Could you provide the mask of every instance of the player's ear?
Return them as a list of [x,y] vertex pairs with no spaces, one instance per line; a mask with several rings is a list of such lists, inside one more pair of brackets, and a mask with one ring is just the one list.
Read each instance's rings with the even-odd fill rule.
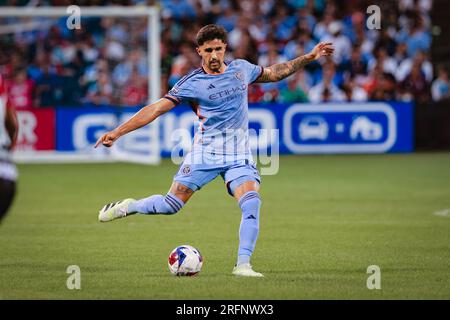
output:
[[201,56],[200,52],[201,52],[199,47],[196,47],[196,50],[199,56],[200,55]]

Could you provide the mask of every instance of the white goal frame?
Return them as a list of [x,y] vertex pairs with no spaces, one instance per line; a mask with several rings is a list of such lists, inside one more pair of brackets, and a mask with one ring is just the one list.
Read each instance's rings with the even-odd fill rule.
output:
[[[80,17],[148,17],[147,32],[148,85],[148,103],[152,103],[160,99],[161,90],[160,39],[160,8],[156,6],[136,6],[132,7],[118,6],[107,7],[93,6],[77,6],[80,10]],[[13,159],[20,163],[39,163],[92,162],[103,162],[126,161],[147,164],[157,164],[160,160],[160,153],[147,157],[139,156],[131,154],[123,154],[113,151],[108,155],[97,154],[97,155],[72,152],[44,151],[14,153]],[[69,17],[74,13],[66,7],[16,7],[6,6],[0,8],[0,17],[29,17]],[[24,31],[23,30],[8,30],[12,33]],[[157,121],[153,125],[157,125]]]

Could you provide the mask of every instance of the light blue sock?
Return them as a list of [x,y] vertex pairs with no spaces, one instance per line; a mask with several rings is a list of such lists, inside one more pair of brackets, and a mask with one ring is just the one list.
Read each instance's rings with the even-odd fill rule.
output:
[[254,191],[249,191],[240,198],[239,205],[242,211],[242,217],[239,235],[239,244],[237,265],[250,262],[250,258],[254,250],[259,232],[259,214],[261,202],[258,192]]
[[168,215],[177,213],[184,205],[185,203],[169,192],[166,196],[159,195],[155,195],[139,200],[130,203],[128,207],[127,214],[132,214],[136,213],[145,214],[164,214]]

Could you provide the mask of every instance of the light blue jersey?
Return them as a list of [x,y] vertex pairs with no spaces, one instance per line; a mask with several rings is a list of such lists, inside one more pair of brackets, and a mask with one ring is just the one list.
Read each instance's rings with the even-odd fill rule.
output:
[[227,184],[230,194],[232,194],[235,186],[245,181],[252,180],[260,182],[260,178],[252,158],[249,144],[248,115],[248,85],[255,81],[263,72],[263,68],[240,59],[238,59],[226,64],[227,68],[222,74],[212,75],[205,72],[203,68],[196,69],[178,81],[165,97],[177,104],[182,103],[189,103],[199,118],[199,126],[195,135],[191,151],[185,158],[174,180],[182,183],[195,191],[216,177],[220,174]]
[[248,131],[248,85],[253,82],[261,75],[263,68],[241,59],[237,59],[228,64],[224,73],[216,75],[210,75],[201,68],[195,70],[178,81],[165,97],[177,103],[189,103],[199,118],[199,126],[193,141],[192,152],[205,152],[220,155],[250,155]]

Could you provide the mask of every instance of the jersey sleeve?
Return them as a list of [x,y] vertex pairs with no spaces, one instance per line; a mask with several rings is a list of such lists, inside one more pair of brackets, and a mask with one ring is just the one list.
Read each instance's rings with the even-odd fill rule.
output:
[[179,104],[185,102],[189,102],[194,99],[194,90],[193,90],[189,80],[191,79],[190,75],[189,74],[178,81],[173,87],[164,97],[165,98],[175,103],[175,104]]
[[253,64],[245,60],[240,59],[239,61],[240,61],[243,70],[248,84],[255,82],[258,77],[263,74],[263,67],[256,65]]

